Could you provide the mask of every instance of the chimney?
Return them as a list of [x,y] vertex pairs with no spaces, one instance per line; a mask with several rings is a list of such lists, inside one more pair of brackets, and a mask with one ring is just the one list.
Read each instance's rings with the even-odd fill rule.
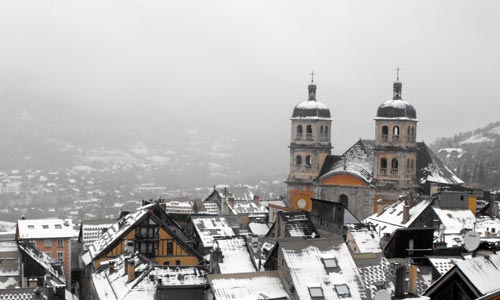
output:
[[404,224],[408,222],[410,217],[410,204],[409,206],[407,202],[405,202],[403,209],[402,223]]
[[411,207],[413,207],[415,203],[414,198],[414,193],[415,192],[411,191],[409,192],[408,193],[408,205]]
[[109,274],[113,274],[115,271],[115,263],[114,261],[110,261],[109,264]]
[[254,195],[253,199],[254,203],[258,206],[260,205],[260,197],[258,195]]
[[127,283],[133,281],[135,278],[135,261],[133,258],[129,258],[131,259],[128,259],[127,267],[127,271],[128,277]]
[[395,271],[395,299],[402,299],[404,298],[405,284],[406,268],[405,266],[398,263],[396,263],[395,266],[396,270]]
[[382,214],[384,208],[383,201],[382,199],[379,199],[376,201],[377,205],[377,215],[378,217],[381,213]]
[[417,266],[413,264],[410,264],[409,273],[409,293],[416,296],[417,294],[417,286],[416,282],[417,278]]

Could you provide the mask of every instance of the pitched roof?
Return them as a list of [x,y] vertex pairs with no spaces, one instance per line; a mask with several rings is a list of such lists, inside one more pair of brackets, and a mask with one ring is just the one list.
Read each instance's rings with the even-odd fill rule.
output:
[[416,162],[417,172],[417,179],[419,183],[431,182],[445,184],[460,185],[464,183],[461,179],[452,172],[433,152],[424,142],[418,142],[417,145],[417,158]]
[[377,231],[373,227],[368,224],[359,223],[357,224],[346,224],[348,230],[356,244],[360,253],[380,253],[383,251],[380,247],[380,239]]
[[36,239],[59,238],[71,238],[75,236],[71,219],[31,219],[27,220],[18,220],[17,225],[17,230],[20,239]]
[[405,201],[401,200],[395,203],[384,208],[384,209],[380,215],[374,214],[364,220],[363,222],[372,224],[376,226],[378,231],[382,235],[386,233],[391,234],[396,230],[400,228],[408,228],[433,201],[431,198],[420,198],[410,209],[409,214],[410,214],[408,222],[404,223],[402,222],[403,218],[402,217]]
[[114,224],[115,220],[105,219],[107,220],[82,220],[80,228],[79,239],[83,244],[84,249],[87,249],[88,246],[93,243],[101,237],[106,230]]
[[373,177],[374,154],[373,150],[374,144],[374,140],[364,140],[360,139],[344,153],[340,156],[333,157],[331,156],[327,157],[320,173],[319,177],[328,176],[339,173],[348,173],[360,177],[368,183],[370,183]]
[[118,220],[101,235],[98,240],[88,246],[88,250],[82,257],[83,262],[87,265],[106,251],[110,249],[123,237],[148,216],[153,219],[179,243],[187,250],[188,249],[195,255],[201,258],[193,249],[184,243],[177,233],[169,229],[169,228],[155,213],[164,213],[157,203],[153,204],[149,204],[138,208],[136,212],[128,214]]
[[208,275],[208,279],[210,283],[211,288],[216,300],[228,300],[239,299],[244,300],[267,299],[290,299],[280,279],[278,272],[272,271],[268,271],[266,272],[251,273],[232,275],[222,275],[218,274]]
[[[364,284],[360,273],[347,247],[342,239],[315,239],[317,240],[297,241],[285,241],[279,242],[279,247],[287,266],[295,287],[297,294],[300,299],[312,299],[309,288],[321,288],[325,299],[357,299],[366,298],[366,293]],[[338,292],[336,288],[343,291],[348,291],[349,297],[344,297]],[[335,261],[331,266],[324,260]]]
[[222,253],[222,261],[219,261],[220,272],[223,274],[238,273],[255,272],[256,270],[246,244],[245,240],[241,237],[234,237],[230,238],[216,239],[214,243],[214,247],[217,247]]
[[456,262],[456,266],[461,272],[478,290],[482,295],[500,289],[500,280],[491,280],[500,277],[500,254],[494,254],[496,255],[484,256],[480,256],[467,260]]
[[311,220],[308,213],[300,211],[301,212],[293,211],[278,211],[278,217],[283,220],[285,227],[285,237],[319,237],[319,234]]
[[[139,255],[133,257],[135,268],[135,279],[128,283],[128,274],[122,271],[125,269],[125,261],[130,258],[126,255],[122,255],[109,261],[104,265],[92,274],[92,280],[99,299],[113,300],[153,299],[157,288],[160,286],[181,287],[202,287],[207,284],[206,273],[202,268],[177,266],[173,268],[155,265],[145,258]],[[108,266],[113,264],[113,269]]]
[[219,237],[228,237],[236,235],[225,217],[217,216],[192,216],[191,219],[197,233],[201,240],[204,247],[212,247],[214,238]]

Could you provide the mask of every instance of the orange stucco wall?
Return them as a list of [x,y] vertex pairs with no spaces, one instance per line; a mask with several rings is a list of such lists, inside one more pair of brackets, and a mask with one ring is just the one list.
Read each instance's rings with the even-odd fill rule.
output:
[[36,240],[35,247],[41,251],[51,256],[52,260],[57,260],[57,252],[63,252],[63,267],[64,273],[68,286],[70,285],[71,281],[71,275],[70,266],[71,260],[70,253],[71,255],[70,244],[70,239],[60,239],[64,242],[62,247],[58,247],[58,239],[46,239],[51,241],[51,247],[45,247],[45,239]]
[[328,177],[321,181],[322,184],[331,185],[353,186],[368,186],[368,184],[363,180],[358,177],[352,175],[346,174],[336,174],[338,175],[333,175]]
[[[312,202],[311,198],[315,197],[314,196],[314,192],[310,190],[291,190],[290,192],[291,196],[290,201],[290,205],[292,209],[296,209],[305,210],[309,212],[312,210]],[[304,200],[305,202],[305,206],[301,207],[299,202],[300,200]]]

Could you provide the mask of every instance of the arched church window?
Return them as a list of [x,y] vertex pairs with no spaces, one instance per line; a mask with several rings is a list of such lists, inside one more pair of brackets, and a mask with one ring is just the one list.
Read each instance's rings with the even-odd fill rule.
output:
[[320,126],[320,137],[323,138],[324,134],[323,126]]
[[410,163],[410,167],[413,171],[414,165],[414,160],[412,159]]
[[341,194],[339,197],[339,202],[346,208],[348,208],[348,196],[344,194]]
[[398,141],[399,140],[400,130],[398,126],[394,126],[393,129],[393,136],[392,138],[394,142]]
[[412,141],[413,142],[417,141],[416,140],[415,127],[412,127],[411,131]]
[[312,140],[312,127],[311,125],[307,125],[306,130],[306,140]]
[[411,127],[408,127],[407,141],[410,142],[412,142]]
[[299,166],[302,164],[302,159],[301,155],[297,155],[296,158],[296,165]]
[[328,133],[329,135],[328,130],[328,126],[325,126],[324,137],[326,139],[328,139]]
[[382,126],[382,131],[381,136],[382,142],[387,142],[388,140],[388,126]]
[[311,156],[308,155],[307,157],[306,155],[305,166],[306,169],[310,169],[312,164],[312,161]]
[[407,159],[407,170],[411,169],[410,168],[410,159]]
[[387,173],[387,160],[384,158],[382,158],[380,162],[380,174],[382,175],[386,175]]
[[297,140],[301,140],[302,139],[303,131],[302,125],[298,125],[297,128],[296,134],[296,138]]
[[391,174],[393,175],[397,175],[398,173],[398,160],[395,158],[393,158],[391,162]]

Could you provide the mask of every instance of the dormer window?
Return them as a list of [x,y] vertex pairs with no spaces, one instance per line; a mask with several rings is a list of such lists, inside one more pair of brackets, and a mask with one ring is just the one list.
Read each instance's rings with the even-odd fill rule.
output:
[[58,224],[56,224],[55,227],[55,229],[62,229],[62,225]]
[[34,225],[28,225],[28,229],[34,229],[35,228]]
[[348,286],[345,284],[341,284],[339,285],[334,285],[335,290],[339,298],[346,298],[351,297],[350,291]]
[[49,225],[42,225],[42,228],[45,229],[49,229]]
[[309,293],[311,297],[311,299],[316,300],[316,299],[321,300],[319,299],[324,299],[324,296],[323,291],[321,287],[309,287]]

